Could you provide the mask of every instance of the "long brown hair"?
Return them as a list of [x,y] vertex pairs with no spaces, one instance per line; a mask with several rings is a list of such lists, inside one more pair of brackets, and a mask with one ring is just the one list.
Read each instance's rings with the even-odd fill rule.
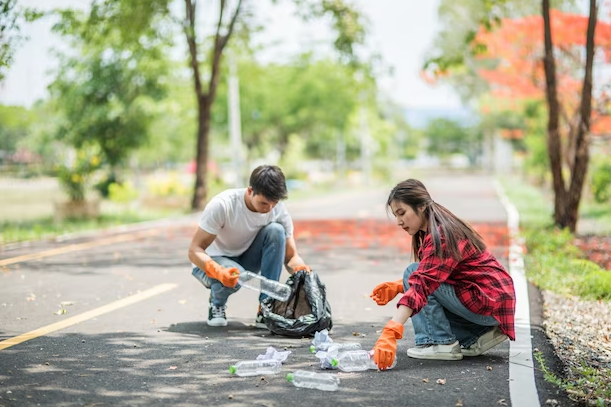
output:
[[[419,251],[422,245],[426,233],[430,233],[432,238],[435,250],[435,255],[444,259],[448,253],[456,260],[461,260],[458,243],[463,240],[468,240],[480,253],[487,248],[482,237],[468,224],[456,216],[443,206],[434,202],[422,182],[414,179],[408,179],[397,184],[391,191],[387,201],[388,208],[393,201],[400,201],[412,208],[415,213],[428,221],[428,232],[418,231],[412,238],[412,249],[414,257],[419,262]],[[446,245],[446,254],[442,250],[442,235]]]

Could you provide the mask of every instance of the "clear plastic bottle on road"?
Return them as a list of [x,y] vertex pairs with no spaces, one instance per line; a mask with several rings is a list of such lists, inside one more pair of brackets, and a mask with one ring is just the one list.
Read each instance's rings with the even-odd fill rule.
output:
[[337,375],[326,373],[317,373],[315,372],[298,370],[292,373],[287,374],[287,380],[295,386],[297,387],[321,390],[326,391],[334,391],[338,389],[340,381],[339,377]]
[[267,375],[280,373],[282,364],[281,360],[269,359],[264,360],[248,360],[239,362],[229,368],[230,373],[240,376],[248,376]]
[[331,346],[336,346],[339,351],[361,350],[361,346],[360,343],[354,342],[325,342],[315,345],[310,345],[310,353],[315,353],[318,351],[328,351]]
[[[353,351],[347,351],[338,354],[331,362],[332,366],[336,367],[345,372],[365,371],[370,369],[374,370],[378,370],[378,367],[375,363],[372,351],[360,350],[355,350]],[[390,368],[391,369],[395,367],[397,362],[396,357]]]
[[248,271],[244,271],[240,273],[238,281],[241,286],[261,292],[275,299],[282,301],[287,301],[289,298],[291,293],[291,289],[288,285],[272,280],[268,279],[261,275]]

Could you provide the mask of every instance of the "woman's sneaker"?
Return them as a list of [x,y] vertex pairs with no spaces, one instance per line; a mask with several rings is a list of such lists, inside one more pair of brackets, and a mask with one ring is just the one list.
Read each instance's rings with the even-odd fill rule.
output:
[[226,308],[226,305],[220,306],[218,307],[211,304],[209,306],[209,313],[207,323],[209,326],[222,327],[227,326],[227,321],[225,312]]
[[447,360],[461,360],[463,356],[458,340],[454,343],[446,345],[422,345],[407,349],[407,356],[418,359]]
[[493,347],[498,345],[508,339],[508,336],[503,333],[498,326],[479,337],[476,343],[467,348],[463,348],[461,351],[464,356],[472,357],[473,356],[479,356]]

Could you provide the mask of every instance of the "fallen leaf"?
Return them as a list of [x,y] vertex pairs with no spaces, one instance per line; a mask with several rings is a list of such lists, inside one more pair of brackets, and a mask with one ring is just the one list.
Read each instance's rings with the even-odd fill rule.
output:
[[426,378],[422,380],[424,381],[422,382],[429,383],[429,379],[427,378]]
[[462,400],[460,399],[459,398],[455,406],[458,407],[463,407]]
[[60,315],[65,314],[68,312],[64,309],[61,309],[53,313],[56,315]]
[[437,379],[436,383],[441,385],[445,385],[446,383],[446,379]]
[[74,302],[70,301],[62,301],[60,304],[60,305],[65,306],[69,306],[74,305]]
[[490,366],[487,366],[487,370],[491,371],[494,369]]
[[497,403],[497,404],[506,406],[507,404],[505,399],[500,399]]
[[165,370],[173,370],[177,369],[177,366],[170,366],[170,367]]
[[235,397],[233,395],[229,395],[228,398],[228,399],[232,399]]

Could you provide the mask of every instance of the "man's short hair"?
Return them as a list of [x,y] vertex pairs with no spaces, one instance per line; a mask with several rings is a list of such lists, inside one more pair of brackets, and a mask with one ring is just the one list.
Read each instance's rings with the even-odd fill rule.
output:
[[278,166],[270,165],[261,165],[253,170],[250,177],[250,185],[252,188],[255,195],[260,194],[272,201],[276,202],[287,198],[287,189],[285,177],[282,171]]

